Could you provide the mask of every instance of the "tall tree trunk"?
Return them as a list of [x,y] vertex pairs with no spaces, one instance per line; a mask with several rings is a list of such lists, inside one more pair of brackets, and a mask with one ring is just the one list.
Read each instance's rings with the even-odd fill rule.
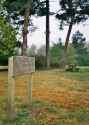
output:
[[23,30],[23,37],[22,50],[22,55],[27,55],[27,36],[28,32],[29,20],[29,16],[31,16],[31,9],[32,5],[31,7],[33,0],[28,0],[27,3],[24,15],[24,19]]
[[69,27],[66,39],[65,43],[64,50],[62,53],[62,60],[61,64],[62,68],[65,68],[66,62],[66,55],[67,57],[66,53],[67,55],[67,50],[69,42],[69,40],[71,33],[73,25],[73,21],[71,21]]
[[22,50],[22,55],[27,55],[27,37],[28,31],[29,19],[29,15],[30,9],[28,7],[25,11],[24,19],[23,30],[23,37]]
[[73,25],[73,21],[71,21],[69,27],[66,39],[65,44],[65,50],[66,52],[68,47],[69,41],[69,40],[71,33]]
[[47,11],[46,16],[46,65],[48,69],[50,66],[50,48],[49,50],[50,46],[50,42],[49,38],[50,40],[49,35],[49,0],[46,0],[46,13]]

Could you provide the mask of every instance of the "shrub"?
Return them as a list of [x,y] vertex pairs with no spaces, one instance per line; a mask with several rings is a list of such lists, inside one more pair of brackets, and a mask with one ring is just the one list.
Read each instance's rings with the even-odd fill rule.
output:
[[36,69],[45,69],[46,63],[46,57],[44,56],[40,56],[36,55],[35,58],[35,63]]

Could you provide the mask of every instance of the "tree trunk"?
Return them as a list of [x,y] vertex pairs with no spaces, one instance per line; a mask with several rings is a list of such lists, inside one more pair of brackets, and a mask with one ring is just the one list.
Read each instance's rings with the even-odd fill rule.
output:
[[46,0],[46,12],[47,10],[46,17],[46,65],[48,69],[50,66],[50,51],[49,47],[50,49],[49,45],[50,47],[49,36],[49,0]]
[[27,38],[28,30],[29,20],[29,16],[30,12],[29,14],[30,10],[28,7],[25,11],[24,19],[23,32],[23,37],[22,50],[22,55],[27,55]]
[[67,35],[65,43],[64,50],[62,53],[62,60],[61,64],[62,68],[65,68],[66,62],[66,55],[67,57],[66,53],[67,55],[67,50],[69,42],[69,40],[71,33],[73,25],[73,21],[70,22],[72,23],[70,23]]
[[27,3],[26,7],[28,8],[25,9],[24,18],[23,31],[23,38],[22,51],[22,55],[27,55],[27,36],[28,32],[29,20],[29,16],[31,16],[31,9],[32,5],[31,7],[33,0],[28,0]]
[[66,52],[68,47],[70,35],[72,30],[73,24],[72,20],[71,23],[70,23],[67,35],[65,43],[65,50]]

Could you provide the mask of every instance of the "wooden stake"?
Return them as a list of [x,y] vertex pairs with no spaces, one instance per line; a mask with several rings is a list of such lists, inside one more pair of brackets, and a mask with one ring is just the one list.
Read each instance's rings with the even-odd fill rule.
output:
[[12,120],[15,118],[14,102],[15,98],[15,78],[11,75],[13,70],[13,58],[10,58],[9,61],[8,74],[8,110],[7,108],[8,112],[8,115],[11,121]]
[[28,106],[30,106],[31,108],[32,102],[32,76],[33,78],[32,74],[32,72],[30,76],[28,79],[27,85],[27,89],[28,95],[27,93],[28,99],[27,97],[28,101]]

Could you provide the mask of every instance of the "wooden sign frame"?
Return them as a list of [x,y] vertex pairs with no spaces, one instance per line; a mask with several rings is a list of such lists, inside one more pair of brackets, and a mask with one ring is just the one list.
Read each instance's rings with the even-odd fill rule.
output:
[[[28,105],[30,106],[32,102],[32,75],[35,71],[35,59],[34,57],[18,56],[13,56],[15,57],[10,57],[8,63],[8,107],[10,119],[12,119],[12,116],[13,118],[15,113],[14,109],[15,93],[15,77],[25,75],[29,76],[28,77],[27,87],[28,99]],[[21,69],[22,68],[24,69]]]
[[9,75],[13,77],[24,75],[28,75],[34,72],[35,72],[35,58],[34,57],[20,56],[13,56],[15,57],[10,57],[9,60],[10,67],[9,70]]

